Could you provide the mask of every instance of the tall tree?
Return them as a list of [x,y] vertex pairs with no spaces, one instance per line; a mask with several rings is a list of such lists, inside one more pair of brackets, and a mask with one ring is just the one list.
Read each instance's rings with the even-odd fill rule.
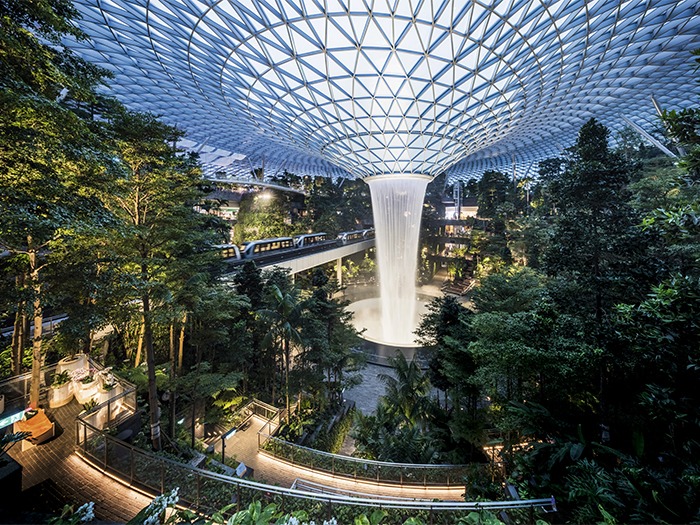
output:
[[292,353],[293,345],[301,345],[302,339],[301,330],[303,305],[299,297],[297,288],[283,291],[277,284],[272,284],[270,289],[271,297],[271,306],[259,312],[268,325],[269,331],[264,341],[265,345],[275,347],[281,354],[283,367],[283,380],[285,395],[286,415],[289,419],[290,411],[290,372],[292,364]]
[[641,290],[633,286],[633,273],[643,260],[646,243],[636,227],[640,219],[628,204],[629,196],[628,186],[635,168],[608,146],[609,130],[592,118],[580,130],[576,144],[569,150],[564,169],[550,183],[550,190],[557,212],[553,232],[545,258],[545,268],[548,274],[564,276],[581,291],[573,309],[589,313],[595,321],[593,335],[599,339],[603,334],[604,312],[622,297],[630,293],[641,294]]
[[511,183],[505,174],[495,171],[485,171],[478,183],[478,216],[486,218],[492,218],[503,217],[503,212],[502,208],[506,202],[509,194],[512,193],[511,188]]
[[[112,114],[110,123],[115,139],[115,147],[121,161],[122,173],[109,194],[105,196],[108,207],[122,220],[119,228],[112,232],[110,243],[121,263],[122,280],[130,284],[133,296],[140,304],[142,346],[145,351],[149,389],[149,405],[152,445],[156,450],[160,449],[160,414],[155,377],[156,357],[154,345],[155,309],[166,303],[172,291],[168,286],[168,271],[172,265],[198,252],[197,244],[202,242],[202,224],[209,219],[192,208],[204,194],[200,186],[201,174],[195,157],[179,153],[171,146],[181,135],[181,131],[160,122],[154,115],[130,112],[125,110]],[[137,364],[141,357],[136,353]]]
[[[664,112],[663,116],[663,120],[671,136],[679,145],[683,147],[686,153],[682,160],[681,165],[688,171],[688,175],[696,184],[700,179],[700,107],[690,107],[677,112],[675,110]],[[692,50],[692,55],[695,56],[695,70],[700,72],[700,49]]]
[[422,428],[429,415],[428,406],[426,402],[426,397],[430,389],[429,377],[422,371],[415,360],[408,361],[402,352],[398,352],[390,361],[395,375],[382,373],[377,375],[385,385],[386,390],[385,397],[389,402],[390,410],[398,415],[403,424]]
[[314,371],[314,375],[321,380],[325,377],[328,389],[326,394],[331,402],[341,400],[343,389],[357,379],[351,375],[346,376],[345,372],[358,370],[362,364],[357,353],[351,351],[359,342],[358,334],[351,322],[353,314],[345,309],[348,303],[331,297],[336,290],[328,277],[320,268],[313,272],[311,282],[313,289],[312,295],[305,303],[307,315],[304,325],[304,351],[301,364],[305,367],[304,374],[306,389],[309,385],[309,372]]
[[4,108],[0,115],[0,206],[0,248],[21,257],[25,263],[21,278],[31,292],[30,302],[33,319],[31,405],[36,406],[39,400],[40,370],[42,359],[42,325],[48,284],[44,279],[44,269],[55,259],[50,254],[55,243],[95,226],[106,218],[96,194],[106,178],[104,166],[110,162],[104,151],[102,138],[96,133],[100,128],[83,109],[97,103],[94,89],[106,72],[82,60],[59,44],[67,34],[77,39],[85,37],[71,21],[79,14],[67,0],[37,2],[21,1],[0,3],[0,107]]

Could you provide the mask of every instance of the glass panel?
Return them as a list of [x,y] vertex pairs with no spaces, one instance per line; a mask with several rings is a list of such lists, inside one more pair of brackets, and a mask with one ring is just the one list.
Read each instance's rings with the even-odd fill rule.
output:
[[134,483],[142,485],[143,487],[161,494],[161,467],[162,461],[158,458],[152,457],[142,452],[135,450],[134,457]]
[[202,511],[207,511],[218,510],[232,503],[237,503],[236,486],[219,479],[213,478],[202,477],[200,487],[200,504],[199,506]]
[[115,440],[109,439],[107,441],[107,466],[111,469],[124,476],[128,479],[130,478],[131,468],[131,452],[130,447],[124,445]]

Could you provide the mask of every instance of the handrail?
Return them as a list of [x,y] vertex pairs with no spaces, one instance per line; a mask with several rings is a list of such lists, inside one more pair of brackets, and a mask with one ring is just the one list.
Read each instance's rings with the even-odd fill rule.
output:
[[315,454],[316,455],[323,456],[334,459],[340,459],[364,465],[369,464],[381,467],[399,467],[422,468],[430,468],[453,469],[462,468],[470,466],[469,464],[428,464],[410,463],[386,462],[349,456],[341,455],[319,450],[289,442],[273,436],[265,436],[272,440],[278,442],[288,445],[294,448],[304,450]]
[[459,486],[464,487],[465,479],[490,475],[488,471],[489,465],[477,463],[461,465],[393,463],[356,458],[320,451],[285,441],[273,436],[265,435],[264,441],[259,440],[259,452],[263,454],[291,464],[347,478],[407,486],[439,486],[450,487]]
[[[491,510],[495,511],[542,508],[546,512],[556,511],[554,498],[496,502],[439,501],[387,497],[375,498],[359,492],[356,496],[308,491],[278,486],[219,474],[183,463],[138,448],[106,433],[87,420],[106,407],[109,412],[110,404],[135,393],[135,387],[124,381],[127,386],[122,393],[79,415],[76,419],[76,453],[97,469],[112,475],[125,484],[154,495],[165,493],[177,487],[181,503],[203,512],[215,511],[233,503],[240,509],[255,501],[269,502],[274,500],[280,509],[307,510],[311,516],[330,518],[334,507],[379,508],[429,513],[431,523],[455,523],[454,512],[459,514],[469,511]],[[258,408],[267,413],[274,412],[271,418],[279,418],[281,410],[254,399],[242,407],[240,411]]]
[[[179,495],[182,503],[203,511],[215,510],[233,502],[239,509],[256,500],[270,501],[274,496],[281,509],[289,508],[292,499],[296,510],[304,507],[302,501],[311,501],[327,505],[329,516],[334,505],[427,511],[433,516],[434,512],[455,511],[504,510],[541,508],[547,512],[556,511],[555,498],[488,502],[436,501],[396,499],[375,499],[368,497],[352,497],[335,494],[322,494],[261,483],[214,473],[147,452],[104,433],[78,417],[79,423],[90,429],[90,438],[78,443],[76,451],[98,469],[113,474],[130,485],[154,494],[161,494],[179,486]],[[325,510],[316,505],[311,508],[326,514]],[[136,464],[135,457],[144,460],[140,466]]]

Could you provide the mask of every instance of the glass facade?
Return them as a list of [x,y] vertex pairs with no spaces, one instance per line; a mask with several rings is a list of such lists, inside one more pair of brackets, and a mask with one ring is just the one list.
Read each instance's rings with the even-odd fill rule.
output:
[[657,125],[652,96],[666,109],[689,105],[698,96],[690,50],[700,47],[700,7],[696,1],[648,0],[493,0],[489,1],[413,0],[239,0],[76,0],[83,19],[78,23],[92,41],[69,43],[89,59],[114,71],[111,91],[132,109],[154,112],[189,133],[184,145],[201,152],[203,161],[233,177],[263,166],[268,174],[286,170],[298,174],[359,177],[409,173],[433,176],[446,170],[451,177],[468,178],[489,169],[524,172],[571,144],[581,124],[593,116],[615,130],[625,126],[622,116],[650,131]]

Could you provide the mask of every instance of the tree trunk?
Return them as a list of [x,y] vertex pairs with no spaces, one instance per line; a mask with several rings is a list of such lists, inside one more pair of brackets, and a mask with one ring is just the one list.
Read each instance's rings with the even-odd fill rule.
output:
[[[148,382],[148,394],[152,448],[157,451],[161,449],[160,422],[160,411],[156,384],[155,363],[155,356],[154,352],[150,310],[150,299],[147,293],[142,296],[143,314],[143,341],[145,348]],[[147,272],[143,270],[144,275]]]
[[25,337],[24,330],[26,314],[26,303],[22,300],[17,305],[17,310],[15,318],[11,347],[12,347],[12,352],[13,374],[18,375],[21,373],[22,361],[24,350]]
[[328,387],[327,386],[329,397],[333,402],[335,395],[335,389],[331,389],[332,373],[330,365],[326,370],[327,381]]
[[142,351],[144,343],[145,337],[146,328],[145,311],[142,315],[142,320],[141,325],[137,347],[137,350],[134,363],[134,367],[138,367],[141,361]]
[[91,328],[88,332],[86,339],[86,345],[84,349],[84,353],[88,355],[89,355],[91,350],[93,346],[94,338],[94,334]]
[[286,419],[288,424],[290,417],[290,409],[289,386],[289,379],[290,357],[290,347],[289,340],[285,339],[284,344],[284,361],[285,359],[284,367],[285,393]]
[[175,329],[174,322],[171,322],[169,329],[169,349],[170,371],[170,378],[174,380],[175,372]]
[[33,304],[34,330],[32,344],[32,364],[30,390],[30,398],[29,403],[32,408],[38,408],[39,404],[41,377],[42,355],[42,339],[43,319],[42,298],[41,294],[42,290],[40,279],[37,257],[37,252],[31,249],[32,244],[31,237],[28,241],[29,250],[30,274],[31,285],[33,292]]
[[180,329],[179,338],[178,352],[177,371],[178,376],[182,375],[183,359],[184,348],[185,332],[187,321],[188,316],[187,312],[184,312],[182,322]]
[[168,429],[170,437],[174,440],[175,436],[175,419],[176,415],[175,396],[174,381],[176,376],[175,372],[176,366],[176,361],[175,322],[173,321],[170,325],[169,333],[170,367],[170,377],[171,385],[169,393],[169,405],[170,409],[169,420],[169,427]]
[[265,382],[271,381],[271,404],[275,406],[277,405],[276,392],[276,382],[278,370],[278,365],[276,353],[274,353],[272,361],[273,362],[272,373],[270,374],[265,374]]

